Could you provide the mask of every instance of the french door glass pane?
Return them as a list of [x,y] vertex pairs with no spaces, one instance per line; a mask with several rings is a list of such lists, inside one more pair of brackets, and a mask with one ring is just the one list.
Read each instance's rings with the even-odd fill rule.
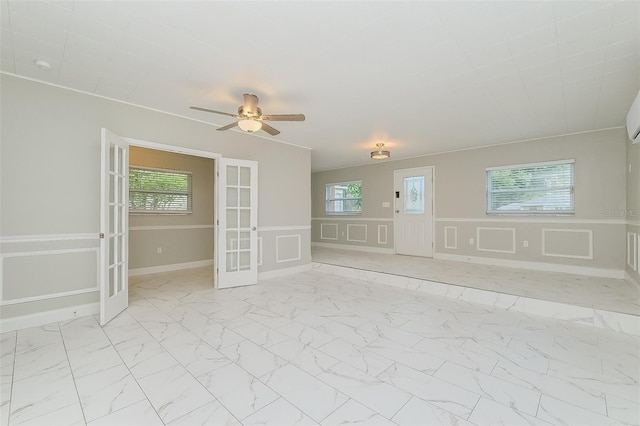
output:
[[240,231],[239,234],[239,249],[250,249],[250,231]]
[[227,209],[227,228],[232,229],[236,229],[238,226],[238,210],[236,209]]
[[115,206],[110,206],[109,209],[109,222],[107,231],[109,234],[113,233],[115,228],[116,208]]
[[115,281],[116,279],[114,271],[115,268],[110,268],[109,271],[109,297],[111,297],[115,295],[115,289],[116,285]]
[[117,247],[117,262],[120,263],[124,262],[124,249],[123,251],[124,245],[124,238],[122,234],[119,234],[119,237],[117,237],[118,244]]
[[237,207],[238,205],[238,188],[234,187],[227,187],[227,207]]
[[239,265],[239,270],[249,270],[250,268],[250,251],[240,251],[239,254],[239,260],[240,258]]
[[228,230],[227,233],[227,238],[226,242],[227,248],[228,251],[232,250],[236,250],[239,248],[238,241],[238,232],[235,230]]
[[124,285],[126,277],[125,276],[126,271],[124,265],[125,264],[120,264],[119,267],[119,274],[118,287],[117,292],[119,293],[123,291],[124,289]]
[[115,240],[117,240],[113,237],[109,237],[109,265],[113,265],[115,262]]
[[240,207],[250,207],[250,195],[251,189],[249,188],[240,188]]
[[238,184],[238,167],[236,166],[227,166],[227,185],[232,186],[237,186]]
[[116,147],[118,155],[117,168],[117,172],[120,176],[124,174],[124,149],[120,147]]
[[237,251],[227,251],[227,255],[226,258],[227,262],[226,268],[227,272],[231,272],[239,270],[238,269],[237,265],[238,265],[237,261],[238,253]]
[[250,186],[251,174],[251,169],[248,167],[240,167],[240,186]]
[[115,179],[115,175],[109,175],[109,181],[110,179],[109,186],[109,203],[115,203],[115,184],[116,180]]
[[114,172],[115,172],[115,168],[117,146],[113,145],[110,145],[109,152],[109,159],[110,157],[109,164],[109,171]]
[[239,228],[249,229],[250,227],[250,210],[246,209],[244,210],[240,210],[240,221]]

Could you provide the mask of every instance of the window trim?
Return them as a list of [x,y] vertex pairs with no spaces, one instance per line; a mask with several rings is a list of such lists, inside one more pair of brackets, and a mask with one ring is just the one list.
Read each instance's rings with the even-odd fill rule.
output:
[[329,187],[332,187],[340,185],[359,184],[362,191],[362,180],[351,180],[349,181],[337,182],[325,184],[325,214],[333,216],[334,215],[338,216],[353,215],[362,215],[362,205],[360,211],[332,211],[327,209],[331,201],[344,200],[357,200],[359,199],[362,204],[362,194],[361,194],[360,198],[339,198],[329,199],[328,196],[329,190],[328,192]]
[[[513,165],[489,167],[485,169],[485,191],[486,189],[485,199],[486,215],[491,216],[575,216],[575,159],[566,159],[562,160],[556,160],[541,162],[518,164]],[[545,166],[557,165],[560,164],[568,164],[572,165],[571,184],[570,188],[571,200],[571,211],[546,211],[542,210],[534,211],[506,211],[488,210],[491,203],[491,197],[489,173],[493,171],[518,169]]]
[[[176,174],[183,174],[188,176],[188,192],[175,191],[149,190],[145,190],[131,189],[130,182],[128,189],[129,193],[134,192],[139,192],[163,194],[185,195],[186,194],[189,200],[187,210],[183,211],[169,210],[132,210],[130,203],[128,207],[130,215],[170,215],[174,216],[179,215],[189,215],[193,214],[193,172],[182,170],[158,168],[152,167],[133,165],[128,165],[129,175],[131,169],[169,173]],[[131,196],[129,196],[129,200],[131,200]]]

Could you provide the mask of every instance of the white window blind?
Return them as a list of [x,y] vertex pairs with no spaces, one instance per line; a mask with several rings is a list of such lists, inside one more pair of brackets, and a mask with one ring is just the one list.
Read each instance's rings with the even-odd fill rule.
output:
[[486,170],[487,176],[487,214],[571,214],[575,213],[574,204],[574,159],[561,161],[513,166],[489,168]]
[[129,212],[134,213],[179,214],[192,214],[192,172],[132,167],[129,170]]
[[354,182],[349,182],[330,184],[326,184],[326,213],[333,214],[356,214],[361,213],[362,210],[361,181],[352,181]]

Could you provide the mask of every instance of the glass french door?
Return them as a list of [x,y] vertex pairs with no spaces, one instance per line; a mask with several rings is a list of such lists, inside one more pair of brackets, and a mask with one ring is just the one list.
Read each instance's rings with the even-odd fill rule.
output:
[[101,258],[100,283],[100,323],[104,325],[128,307],[128,162],[129,146],[126,141],[103,127],[101,145],[101,235],[100,254]]
[[257,251],[257,209],[258,195],[257,188],[258,178],[257,173],[258,165],[255,161],[221,158],[219,168],[219,186],[220,190],[218,198],[219,212],[217,269],[218,273],[217,288],[224,288],[256,284],[258,280]]

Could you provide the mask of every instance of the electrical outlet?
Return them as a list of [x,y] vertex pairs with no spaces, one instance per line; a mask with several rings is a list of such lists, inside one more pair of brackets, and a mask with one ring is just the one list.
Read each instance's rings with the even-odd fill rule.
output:
[[523,242],[523,246],[524,248],[528,248],[528,240],[524,240]]
[[157,254],[161,254],[162,252],[162,247],[158,247],[157,250]]
[[474,238],[470,238],[469,240],[469,244],[472,245],[474,244]]

